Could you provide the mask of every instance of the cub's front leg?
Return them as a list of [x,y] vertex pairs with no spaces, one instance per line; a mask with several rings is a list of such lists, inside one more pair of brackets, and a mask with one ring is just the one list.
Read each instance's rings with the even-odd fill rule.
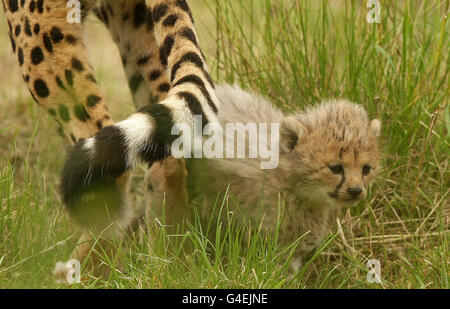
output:
[[151,201],[147,211],[147,219],[152,219],[157,218],[166,225],[170,226],[182,223],[183,219],[188,219],[192,217],[192,211],[188,205],[187,180],[187,171],[185,165],[185,161],[181,159],[176,159],[172,157],[168,157],[167,159],[154,163],[149,170],[146,176],[146,183],[151,195]]

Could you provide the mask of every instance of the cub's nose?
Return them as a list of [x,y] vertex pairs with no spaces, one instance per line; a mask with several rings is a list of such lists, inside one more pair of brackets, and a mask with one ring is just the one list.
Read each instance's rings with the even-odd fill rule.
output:
[[362,190],[362,188],[358,187],[350,187],[349,189],[348,187],[348,192],[352,197],[356,197],[361,194]]

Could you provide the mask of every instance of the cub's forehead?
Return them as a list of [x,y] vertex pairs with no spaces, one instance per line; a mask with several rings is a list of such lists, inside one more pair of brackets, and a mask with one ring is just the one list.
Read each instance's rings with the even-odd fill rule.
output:
[[342,100],[336,100],[326,101],[307,109],[303,115],[309,126],[335,125],[344,126],[355,126],[359,127],[363,126],[367,128],[368,122],[368,115],[363,107],[349,101],[340,99]]
[[368,130],[369,122],[367,114],[363,107],[351,102],[344,100],[332,100],[320,104],[308,109],[305,114],[302,115],[302,122],[307,128],[310,133],[315,133],[327,138],[331,143],[332,141],[345,144],[350,143],[360,144],[361,148],[368,138]]
[[340,160],[344,162],[366,161],[371,160],[374,156],[376,149],[368,146],[369,145],[363,145],[361,148],[359,145],[351,144],[339,148],[334,154]]

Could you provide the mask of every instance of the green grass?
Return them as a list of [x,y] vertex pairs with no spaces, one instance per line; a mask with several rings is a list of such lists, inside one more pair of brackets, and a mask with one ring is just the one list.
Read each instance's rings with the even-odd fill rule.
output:
[[[109,279],[89,279],[74,287],[146,288],[442,288],[450,288],[449,272],[449,137],[450,110],[449,103],[449,1],[381,1],[381,24],[367,24],[365,1],[287,1],[263,0],[191,1],[201,44],[206,49],[209,66],[216,81],[236,83],[263,94],[284,110],[301,109],[314,102],[331,97],[345,97],[363,105],[371,116],[382,119],[383,168],[366,201],[343,213],[336,231],[299,274],[288,274],[286,258],[291,248],[278,245],[274,236],[268,238],[247,226],[210,224],[210,228],[222,237],[206,239],[208,224],[190,223],[185,232],[173,235],[160,228],[141,236],[141,241],[134,239],[116,243],[121,261],[106,261],[112,270]],[[18,74],[0,76],[0,245],[0,288],[63,287],[54,282],[51,272],[56,261],[67,259],[76,242],[74,227],[64,214],[58,195],[58,174],[66,151],[52,121],[32,102]],[[128,91],[121,72],[115,72],[118,56],[114,53],[109,57],[93,52],[93,61],[106,96],[118,120],[133,111],[117,103],[131,101]],[[380,259],[382,284],[370,284],[366,281],[367,259]],[[133,198],[136,203],[147,203],[141,169],[134,177]],[[0,51],[0,69],[18,72],[9,47]],[[4,17],[0,15],[0,46],[9,46]],[[89,36],[105,36],[101,29]],[[191,243],[189,251],[183,242]],[[98,29],[98,22],[90,22]],[[99,44],[110,44],[101,39]],[[198,18],[204,14],[209,18]]]

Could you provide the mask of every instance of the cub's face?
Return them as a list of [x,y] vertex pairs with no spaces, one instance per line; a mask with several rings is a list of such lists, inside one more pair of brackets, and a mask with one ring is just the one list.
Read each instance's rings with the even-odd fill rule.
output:
[[380,122],[376,120],[368,121],[364,110],[356,105],[345,101],[335,101],[322,106],[322,105],[306,114],[293,117],[287,117],[282,125],[282,144],[292,162],[290,180],[296,190],[311,190],[311,195],[323,200],[325,196],[343,206],[349,206],[366,197],[368,186],[374,178],[379,165],[378,137],[380,132]]
[[308,153],[304,160],[309,160],[312,165],[317,167],[316,171],[308,175],[307,179],[314,182],[319,188],[328,194],[332,198],[345,204],[353,204],[367,196],[367,190],[368,186],[373,180],[379,165],[378,160],[378,151],[375,142],[372,147],[359,149],[338,144],[330,147],[320,147],[311,153]]

